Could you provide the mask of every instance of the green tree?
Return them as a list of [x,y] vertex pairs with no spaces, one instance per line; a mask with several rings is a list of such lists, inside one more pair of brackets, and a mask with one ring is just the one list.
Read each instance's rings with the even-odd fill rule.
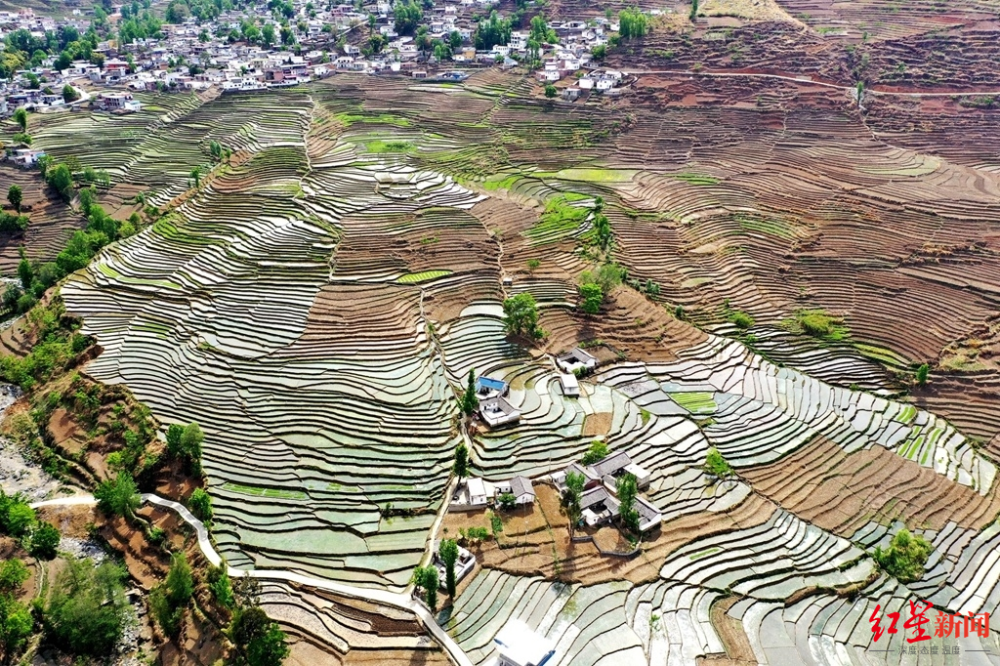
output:
[[191,569],[183,553],[177,553],[172,556],[170,569],[164,584],[166,588],[167,598],[174,607],[182,607],[187,605],[193,595],[194,587],[194,582]]
[[95,192],[92,187],[88,187],[81,190],[79,194],[80,208],[81,211],[85,217],[89,217],[94,206],[95,198]]
[[55,526],[48,522],[42,522],[32,534],[29,547],[29,553],[34,557],[44,560],[51,560],[55,558],[57,554],[57,549],[60,542],[60,532]]
[[511,20],[506,18],[500,18],[496,10],[493,9],[488,20],[480,20],[475,33],[474,40],[476,49],[487,51],[496,45],[505,45],[509,43],[512,32]]
[[880,547],[876,547],[873,557],[880,567],[903,583],[909,583],[919,580],[924,574],[924,568],[933,548],[932,544],[920,535],[913,535],[904,528],[895,534],[888,548],[883,551]]
[[441,541],[439,548],[439,555],[445,566],[445,580],[447,593],[454,599],[456,592],[456,575],[455,566],[457,562],[459,553],[458,546],[454,540],[449,539],[445,539]]
[[48,169],[45,176],[47,182],[51,187],[57,191],[64,201],[69,202],[73,197],[73,179],[72,174],[69,169],[65,164],[59,164]]
[[926,385],[928,379],[929,371],[929,364],[923,362],[918,368],[916,374],[916,380],[918,385],[922,386]]
[[23,133],[27,132],[28,116],[27,111],[23,108],[17,108],[13,114],[13,119],[18,125]]
[[280,666],[289,653],[286,635],[275,622],[271,621],[259,606],[254,605],[247,608],[236,608],[228,631],[229,637],[235,648],[227,662],[231,666]]
[[538,319],[537,305],[533,296],[529,293],[525,292],[506,299],[503,303],[504,317],[504,326],[507,333],[517,335],[523,335],[533,338],[541,337],[537,324]]
[[202,446],[204,439],[204,435],[200,427],[197,423],[192,422],[185,427],[181,436],[181,451],[188,461],[196,465],[200,465],[200,461],[202,454]]
[[31,613],[25,605],[17,601],[10,595],[1,595],[0,600],[0,664],[7,666],[15,660],[26,645],[34,624]]
[[716,448],[712,447],[708,451],[706,458],[705,467],[706,472],[722,479],[728,478],[733,475],[733,469]]
[[30,575],[28,570],[23,561],[16,558],[12,558],[4,561],[0,566],[0,595],[12,595],[19,590]]
[[449,45],[453,52],[454,51],[460,48],[462,44],[462,38],[461,34],[457,31],[452,31],[449,35]]
[[427,566],[417,568],[415,575],[415,582],[418,587],[424,590],[426,604],[432,611],[436,612],[437,607],[439,580],[439,574],[437,568],[431,564]]
[[27,504],[23,502],[15,502],[8,508],[4,523],[6,533],[14,537],[20,537],[27,534],[36,522],[36,515],[34,510]]
[[635,534],[639,531],[640,524],[638,511],[635,509],[636,497],[638,493],[637,480],[633,474],[626,473],[616,478],[616,492],[619,502],[619,514],[623,525]]
[[557,87],[550,83],[545,84],[544,93],[547,99],[551,99],[556,97],[558,93]]
[[269,47],[275,42],[276,34],[273,24],[267,23],[261,30],[261,41],[264,46]]
[[459,443],[456,449],[453,470],[460,482],[462,478],[468,475],[469,467],[469,453],[468,449],[464,443]]
[[194,181],[194,185],[195,189],[200,188],[200,181],[202,172],[200,166],[196,166],[191,170],[190,175],[191,179]]
[[397,2],[393,9],[394,23],[395,31],[401,35],[412,35],[422,19],[423,15],[423,11],[421,6],[412,0],[406,2]]
[[581,461],[583,465],[591,465],[607,457],[609,453],[609,448],[604,441],[595,439],[592,442],[588,450],[584,455]]
[[213,516],[213,512],[211,496],[202,488],[196,488],[193,492],[188,501],[188,505],[193,514],[202,521],[210,521]]
[[45,628],[48,639],[57,646],[73,654],[101,658],[110,657],[122,633],[127,603],[124,597],[122,582],[126,575],[122,569],[108,560],[96,567],[91,559],[67,560],[67,567],[58,575],[45,615]]
[[136,509],[141,505],[141,499],[135,482],[130,474],[126,472],[119,472],[115,478],[101,482],[93,493],[98,502],[98,508],[107,515],[114,516],[120,516],[130,519],[134,517]]
[[175,607],[171,603],[164,585],[158,585],[152,589],[149,595],[149,605],[153,616],[165,635],[169,637],[175,637],[179,632],[184,611],[183,607]]
[[602,61],[606,58],[607,54],[607,47],[603,43],[592,48],[591,53],[594,59],[598,61]]
[[184,430],[184,426],[177,424],[170,424],[166,433],[167,449],[167,453],[172,457],[178,457],[182,454],[181,440]]
[[16,213],[20,214],[23,201],[23,193],[21,188],[17,184],[12,184],[8,190],[7,197],[8,201],[15,210]]
[[646,33],[648,29],[648,16],[637,8],[627,8],[619,12],[619,33],[622,39],[635,39],[643,37]]
[[66,104],[76,101],[80,96],[78,92],[70,84],[65,84],[62,90],[62,96]]
[[580,298],[580,307],[587,315],[596,315],[599,311],[604,299],[604,295],[600,285],[593,283],[585,283],[578,287]]
[[460,406],[463,413],[467,415],[473,414],[479,406],[479,401],[476,394],[475,383],[475,376],[474,369],[470,369],[466,389],[460,400]]
[[235,599],[227,569],[228,565],[223,559],[218,567],[210,565],[206,576],[209,588],[217,601],[224,607],[232,609],[235,605]]
[[499,507],[503,510],[509,511],[514,509],[516,505],[516,497],[512,493],[506,492],[508,493],[503,493],[498,496],[497,500]]
[[696,22],[699,9],[699,0],[692,0],[689,14],[689,18],[691,22]]
[[566,476],[565,481],[566,487],[563,493],[561,503],[565,510],[569,520],[571,533],[575,530],[582,516],[582,511],[580,503],[586,481],[586,477],[582,474],[573,472],[569,472]]

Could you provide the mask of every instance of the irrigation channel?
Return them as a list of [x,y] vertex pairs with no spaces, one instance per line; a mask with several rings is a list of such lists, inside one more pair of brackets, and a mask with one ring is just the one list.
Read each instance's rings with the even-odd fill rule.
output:
[[[473,666],[471,661],[459,646],[438,624],[430,612],[407,592],[397,593],[348,585],[287,571],[266,569],[245,570],[228,566],[228,574],[232,577],[250,576],[258,579],[287,581],[349,597],[383,604],[412,612],[418,617],[430,633],[449,654],[453,662],[461,666]],[[213,546],[208,531],[202,522],[180,503],[149,493],[141,494],[142,501],[175,511],[181,518],[195,529],[201,550],[213,566],[219,566],[222,559]],[[64,505],[93,505],[97,502],[92,495],[86,494],[35,502],[29,505],[33,508]]]

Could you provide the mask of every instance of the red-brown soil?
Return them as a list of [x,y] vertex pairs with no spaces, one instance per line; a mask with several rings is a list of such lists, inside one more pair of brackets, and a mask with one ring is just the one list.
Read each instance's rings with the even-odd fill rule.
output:
[[949,521],[977,532],[994,520],[1000,510],[1000,497],[992,490],[984,496],[879,446],[849,454],[831,441],[817,439],[774,464],[744,470],[740,473],[759,493],[806,520],[847,538],[871,520],[888,524],[898,519],[915,528],[941,530]]

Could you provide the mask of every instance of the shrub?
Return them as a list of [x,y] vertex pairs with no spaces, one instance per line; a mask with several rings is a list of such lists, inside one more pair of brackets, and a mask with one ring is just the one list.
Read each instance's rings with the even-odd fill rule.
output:
[[171,637],[176,636],[180,628],[180,624],[183,614],[183,608],[176,608],[172,606],[162,585],[156,587],[150,592],[149,599],[149,603],[151,611],[157,623],[166,636]]
[[594,440],[590,447],[581,460],[582,464],[587,465],[591,465],[605,458],[609,453],[609,447],[604,441],[598,440]]
[[753,326],[755,322],[753,318],[748,314],[740,310],[732,310],[728,316],[729,321],[734,324],[738,328],[744,330]]
[[55,526],[47,522],[43,522],[39,526],[32,534],[28,552],[34,557],[44,560],[51,560],[55,558],[57,554],[57,549],[60,542],[60,532]]
[[497,500],[499,507],[504,510],[511,510],[515,508],[516,504],[516,497],[511,493],[502,493]]
[[135,511],[141,503],[141,499],[137,491],[137,487],[132,477],[126,472],[119,472],[114,480],[107,480],[98,485],[93,494],[98,501],[98,508],[103,512],[111,516],[121,516],[127,518],[133,517]]
[[599,284],[592,283],[581,284],[578,288],[580,297],[580,307],[587,315],[593,315],[598,313],[604,298],[604,294]]
[[210,495],[202,488],[196,488],[193,492],[188,501],[188,505],[193,514],[202,521],[210,521],[213,516],[212,500]]
[[932,544],[919,535],[913,535],[904,528],[895,534],[888,548],[884,552],[880,546],[876,548],[873,556],[877,563],[888,573],[904,583],[914,582],[923,576],[926,563],[933,548]]
[[186,606],[193,594],[194,583],[192,572],[184,554],[179,553],[172,556],[171,567],[165,582],[167,598],[173,606],[178,607]]
[[19,590],[23,584],[29,577],[29,571],[23,562],[19,559],[14,558],[3,562],[0,566],[0,594],[5,595],[9,595]]
[[705,468],[706,472],[720,478],[727,478],[733,475],[733,469],[716,448],[713,447],[709,449],[706,457]]
[[235,599],[230,580],[227,571],[227,565],[224,559],[219,566],[210,566],[207,575],[207,579],[209,587],[214,597],[223,607],[232,609],[235,605]]

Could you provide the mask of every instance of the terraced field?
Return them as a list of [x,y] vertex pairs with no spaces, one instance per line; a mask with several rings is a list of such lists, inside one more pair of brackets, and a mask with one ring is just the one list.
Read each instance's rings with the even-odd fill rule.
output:
[[[474,664],[491,663],[495,635],[514,617],[556,643],[555,664],[693,664],[705,658],[769,664],[943,663],[902,653],[903,634],[874,645],[868,619],[876,604],[897,611],[913,598],[928,599],[942,612],[997,612],[997,514],[998,368],[957,363],[997,318],[1000,170],[988,146],[969,154],[948,145],[942,129],[905,130],[929,103],[876,96],[865,118],[848,94],[807,82],[649,74],[639,77],[626,101],[572,105],[533,98],[533,82],[519,75],[486,69],[458,87],[349,75],[265,95],[147,97],[143,113],[119,119],[81,113],[46,117],[34,134],[50,155],[109,170],[118,188],[142,188],[167,214],[135,236],[111,246],[61,288],[66,304],[104,349],[84,370],[99,381],[126,384],[165,424],[198,421],[206,433],[204,463],[215,504],[214,539],[231,566],[295,571],[367,588],[403,591],[439,529],[455,445],[470,442],[473,473],[492,481],[546,476],[579,459],[597,436],[652,473],[646,497],[662,511],[663,523],[628,558],[601,554],[595,544],[569,543],[566,519],[543,501],[496,543],[474,549],[482,564],[438,620]],[[265,589],[265,606],[298,636],[296,659],[309,664],[318,645],[333,645],[336,663],[373,663],[377,653],[434,664],[446,660],[408,615],[273,584]],[[508,429],[463,431],[455,398],[470,370],[508,381],[522,420]],[[611,257],[628,270],[627,282],[610,290],[598,316],[586,317],[576,308],[578,279],[594,266],[595,221],[602,205],[615,234]],[[880,569],[871,554],[903,524],[935,545],[925,576],[905,586]],[[535,297],[547,336],[533,349],[504,334],[502,301],[521,292]],[[603,362],[576,399],[563,395],[551,356],[583,343]],[[982,111],[954,104],[955,126],[982,140],[990,126]],[[934,640],[937,647],[998,651],[998,633],[981,638]],[[735,468],[735,478],[721,482],[702,468],[713,446]],[[910,387],[913,366],[932,364],[930,386]],[[228,164],[211,165],[211,140],[235,151]],[[834,322],[812,337],[803,320],[809,316]],[[803,73],[824,55],[819,47],[802,56]],[[211,169],[194,188],[189,172],[202,164]],[[739,329],[735,310],[753,321]]]

